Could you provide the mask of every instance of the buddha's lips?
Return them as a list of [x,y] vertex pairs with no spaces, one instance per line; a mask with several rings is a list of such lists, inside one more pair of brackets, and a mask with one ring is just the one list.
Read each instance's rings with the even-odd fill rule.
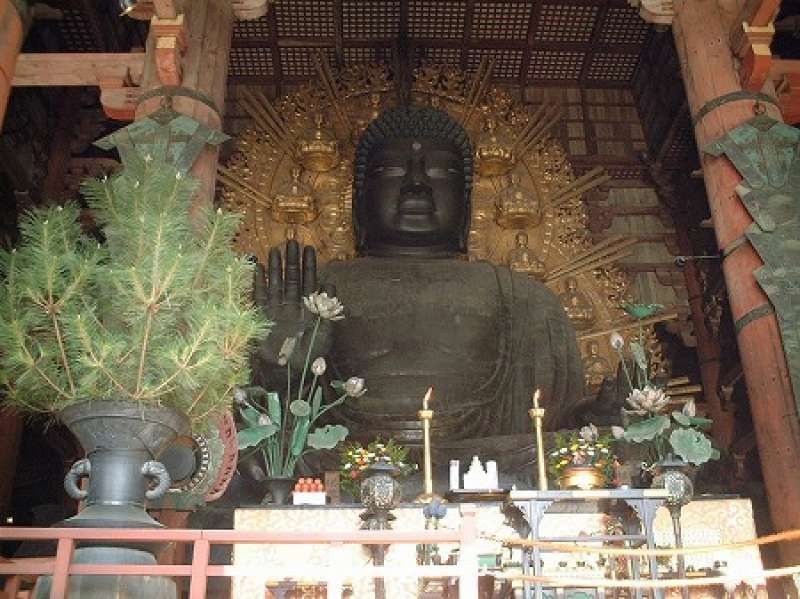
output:
[[401,197],[397,209],[398,213],[405,215],[416,215],[433,214],[435,211],[435,205],[430,197],[416,195]]

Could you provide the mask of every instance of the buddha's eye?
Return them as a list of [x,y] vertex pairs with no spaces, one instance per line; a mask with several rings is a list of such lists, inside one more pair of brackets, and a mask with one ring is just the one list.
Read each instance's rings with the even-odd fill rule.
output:
[[427,176],[436,178],[440,177],[448,177],[459,174],[459,169],[452,167],[430,167],[426,169]]
[[385,165],[380,165],[382,166],[377,166],[370,170],[370,174],[375,176],[390,177],[401,177],[405,175],[406,171],[404,167],[399,166]]

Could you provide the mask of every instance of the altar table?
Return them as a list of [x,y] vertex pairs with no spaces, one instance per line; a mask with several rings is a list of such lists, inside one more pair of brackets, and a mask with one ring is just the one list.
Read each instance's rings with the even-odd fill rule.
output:
[[[751,505],[748,499],[700,497],[683,508],[681,519],[684,546],[723,544],[756,538]],[[288,531],[358,530],[362,523],[358,515],[364,510],[361,505],[260,507],[235,509],[234,529],[246,531]],[[317,582],[313,569],[330,564],[330,551],[327,545],[236,545],[233,550],[233,565],[264,567],[264,576],[233,579],[232,599],[264,599],[266,587],[282,582],[269,575],[270,566],[305,566],[308,571],[307,583]],[[696,570],[707,568],[733,573],[752,583],[763,584],[760,554],[755,546],[742,551],[729,551],[712,554],[694,554],[686,557],[686,566]],[[595,511],[578,512],[547,514],[540,520],[540,537],[562,537],[606,534],[607,517]],[[568,554],[542,553],[543,574],[554,575],[580,572],[582,578],[605,576],[605,567],[597,564],[597,554],[572,553]],[[519,536],[507,523],[499,502],[477,504],[477,517],[480,534],[485,537],[506,538]],[[419,531],[425,529],[425,520],[420,505],[408,504],[396,508],[393,529],[399,531]],[[478,552],[487,562],[490,556],[502,556],[503,563],[512,564],[510,571],[521,571],[522,551],[503,549],[497,540],[481,539]],[[386,578],[386,596],[392,599],[417,599],[422,596],[417,578]],[[671,547],[674,543],[671,520],[666,509],[660,508],[653,523],[653,544],[658,547]],[[394,545],[386,552],[386,566],[401,566],[417,563],[417,549],[412,545]],[[356,545],[343,545],[336,558],[351,565],[372,564],[368,548]],[[372,579],[355,579],[345,581],[352,589],[354,599],[374,599]],[[459,504],[451,504],[439,528],[458,529],[460,520]],[[438,552],[444,563],[454,547],[440,546]],[[715,595],[692,591],[692,597],[711,597]],[[570,599],[571,595],[562,591],[557,595]],[[584,591],[580,596],[594,596]],[[523,589],[521,583],[514,588]]]

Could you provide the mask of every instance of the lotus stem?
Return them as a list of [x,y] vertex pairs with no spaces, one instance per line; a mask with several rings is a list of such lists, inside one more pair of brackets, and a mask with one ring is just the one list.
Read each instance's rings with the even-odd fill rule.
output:
[[628,383],[631,391],[632,392],[634,388],[630,374],[628,369],[626,363],[625,357],[621,350],[617,350],[621,360],[621,364]]
[[320,315],[318,315],[311,337],[306,355],[301,378],[300,385],[298,389],[297,399],[301,399],[302,392],[306,375],[310,361],[311,356],[314,347],[315,341],[322,318]]

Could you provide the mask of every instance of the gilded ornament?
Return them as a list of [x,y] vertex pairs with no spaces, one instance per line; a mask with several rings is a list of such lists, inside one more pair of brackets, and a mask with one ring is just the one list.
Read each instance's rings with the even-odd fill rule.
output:
[[338,165],[340,160],[339,144],[332,132],[324,127],[325,122],[323,114],[319,112],[314,115],[314,122],[315,128],[309,137],[301,138],[298,144],[298,160],[306,170],[319,173],[330,171]]
[[496,119],[490,116],[485,119],[485,131],[480,135],[476,144],[475,157],[475,163],[478,174],[485,177],[500,176],[508,174],[514,166],[515,162],[512,143],[499,127]]
[[517,174],[513,173],[510,177],[510,183],[497,197],[496,205],[497,215],[496,220],[501,227],[509,229],[517,229],[532,228],[538,226],[542,220],[542,209],[541,204],[533,190],[523,187]]
[[272,206],[272,216],[278,222],[292,224],[306,224],[314,221],[318,214],[316,204],[311,187],[301,179],[302,169],[295,165],[290,172],[290,177],[275,195]]

